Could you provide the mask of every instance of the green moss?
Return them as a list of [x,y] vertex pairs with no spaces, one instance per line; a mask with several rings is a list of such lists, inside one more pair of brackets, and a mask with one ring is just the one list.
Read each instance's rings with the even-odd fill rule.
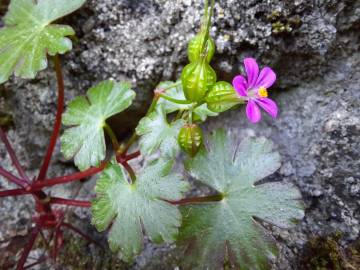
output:
[[351,270],[360,269],[360,241],[350,246],[344,250],[339,243],[342,234],[338,233],[327,237],[323,237],[317,236],[310,240],[305,246],[299,266],[301,269],[324,270],[344,270],[342,269]]
[[295,29],[300,27],[302,22],[300,16],[296,15],[288,17],[288,16],[278,11],[272,11],[271,14],[267,15],[266,19],[270,22],[271,22],[272,27],[272,31],[274,34],[289,33],[290,33]]

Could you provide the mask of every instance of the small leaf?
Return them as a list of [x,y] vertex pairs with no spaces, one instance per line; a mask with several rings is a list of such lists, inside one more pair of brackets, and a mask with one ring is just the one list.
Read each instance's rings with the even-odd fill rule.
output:
[[188,161],[187,168],[191,175],[196,179],[218,191],[222,196],[222,201],[202,203],[187,206],[182,209],[184,219],[180,234],[180,239],[190,241],[187,260],[193,269],[221,269],[225,261],[229,261],[234,268],[243,269],[268,269],[268,258],[276,255],[277,250],[273,240],[267,233],[263,226],[259,223],[259,219],[284,228],[290,227],[295,219],[301,219],[304,215],[302,205],[299,200],[301,196],[298,190],[288,183],[276,182],[257,184],[259,180],[275,172],[280,167],[280,158],[278,153],[272,151],[272,143],[263,138],[246,139],[239,145],[229,138],[222,129],[215,132],[207,146],[208,151],[203,148],[194,159]]
[[148,237],[153,241],[157,243],[174,241],[178,232],[178,228],[181,223],[181,214],[177,207],[165,201],[175,201],[180,200],[188,188],[187,182],[181,181],[181,175],[170,173],[172,166],[172,161],[166,161],[160,160],[148,167],[144,168],[134,184],[129,184],[123,168],[117,164],[113,164],[106,168],[97,182],[96,187],[97,198],[93,201],[92,210],[92,222],[99,231],[104,231],[111,225],[110,231],[108,236],[110,247],[113,251],[120,251],[122,258],[126,261],[131,261],[133,257],[141,251],[143,244],[143,229]]
[[177,139],[180,129],[184,125],[185,121],[180,119],[170,124],[167,122],[166,115],[164,109],[160,106],[152,113],[147,117],[143,118],[136,129],[136,133],[141,136],[140,141],[140,148],[142,153],[150,155],[159,149],[162,155],[166,157],[175,157],[179,152],[180,148],[178,144]]
[[211,111],[220,113],[230,109],[235,106],[240,104],[244,102],[237,96],[237,95],[234,88],[233,87],[230,83],[222,81],[219,81],[214,85],[208,93],[205,99],[208,105],[208,107]]
[[36,1],[32,0],[12,0],[9,6],[9,10],[4,19],[5,23],[5,27],[0,30],[0,83],[6,82],[13,72],[18,76],[24,78],[34,78],[37,72],[46,68],[47,64],[46,54],[52,55],[64,53],[72,49],[72,43],[66,36],[75,34],[73,29],[68,26],[55,24],[51,25],[50,23],[78,9],[84,4],[86,0],[40,0]]
[[206,121],[207,117],[212,117],[217,116],[220,114],[215,112],[214,112],[208,109],[208,107],[206,103],[203,104],[195,108],[193,112],[194,114],[194,121],[199,121],[203,122]]
[[181,148],[192,157],[194,157],[197,153],[198,152],[203,141],[203,135],[202,131],[200,127],[194,124],[188,125],[190,124],[186,124],[180,131],[178,138],[178,141]]
[[121,112],[130,106],[135,96],[135,92],[130,89],[130,85],[126,83],[118,83],[111,81],[103,81],[96,86],[88,90],[87,95],[75,98],[68,106],[67,110],[63,116],[63,124],[74,127],[67,128],[61,138],[61,150],[66,159],[70,159],[74,157],[74,161],[77,167],[81,170],[85,170],[92,166],[98,166],[105,157],[105,152],[106,148],[103,128],[105,124],[105,120],[112,116]]
[[[163,107],[165,111],[165,113],[171,113],[180,110],[188,110],[191,105],[181,104],[177,104],[169,101],[162,98],[160,98],[157,104]],[[170,97],[179,100],[186,100],[183,90],[181,82],[178,85],[166,90],[165,94]],[[176,83],[169,81],[165,81],[167,82],[162,82],[158,85],[157,89],[164,89],[169,87],[170,86],[175,84]]]

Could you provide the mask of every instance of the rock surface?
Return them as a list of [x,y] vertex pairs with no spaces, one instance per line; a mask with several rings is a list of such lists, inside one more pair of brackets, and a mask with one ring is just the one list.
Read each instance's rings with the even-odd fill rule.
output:
[[[210,131],[218,127],[232,128],[241,137],[262,135],[270,138],[276,143],[283,158],[283,166],[273,177],[295,183],[301,190],[307,210],[304,220],[291,232],[277,231],[273,232],[281,241],[282,252],[273,269],[293,269],[298,267],[307,242],[316,235],[327,235],[340,232],[341,236],[337,243],[342,251],[352,242],[359,241],[360,219],[360,60],[360,0],[346,0],[246,1],[222,0],[217,1],[212,32],[218,51],[214,60],[214,66],[221,80],[229,80],[239,72],[244,57],[253,56],[276,70],[279,80],[270,95],[279,103],[280,115],[276,122],[264,115],[264,120],[255,126],[248,123],[243,110],[228,112],[206,124],[205,129]],[[127,131],[144,112],[151,98],[153,88],[162,80],[175,79],[186,62],[186,43],[197,31],[200,21],[202,1],[186,0],[151,0],[147,1],[131,0],[90,0],[82,9],[63,20],[76,28],[79,41],[74,42],[74,50],[64,58],[64,66],[68,101],[76,95],[85,93],[87,88],[103,79],[130,80],[138,94],[133,108],[114,120],[114,125],[121,132]],[[16,79],[5,85],[0,98],[0,113],[10,113],[14,120],[14,131],[10,131],[10,138],[16,142],[16,149],[29,172],[34,173],[46,148],[56,107],[54,72],[50,68],[31,81]],[[19,234],[27,227],[30,214],[25,208],[33,202],[29,199],[1,199],[1,213],[4,218],[0,226],[0,241]],[[176,254],[166,247],[149,246],[131,267],[135,269],[170,269],[176,266]],[[53,175],[72,170],[71,164],[64,163],[58,154],[54,159]],[[0,149],[1,165],[9,169],[10,163],[1,144]],[[86,213],[76,213],[79,219],[87,219]],[[71,187],[58,193],[71,194]],[[6,187],[5,181],[1,180],[1,187]]]

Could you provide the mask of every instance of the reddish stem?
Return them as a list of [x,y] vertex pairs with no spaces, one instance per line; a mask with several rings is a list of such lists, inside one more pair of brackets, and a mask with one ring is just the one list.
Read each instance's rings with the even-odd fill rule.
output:
[[27,191],[23,189],[14,189],[10,190],[0,191],[0,197],[16,196],[25,195],[31,194],[31,192],[29,191]]
[[91,176],[96,174],[100,172],[105,168],[106,164],[105,162],[100,165],[100,167],[92,168],[82,172],[78,172],[70,175],[44,180],[40,182],[35,183],[31,186],[35,189],[40,189],[46,187],[50,187],[55,185],[64,184],[80,180]]
[[6,135],[6,133],[0,126],[0,137],[3,142],[4,143],[7,150],[14,166],[17,170],[22,179],[26,180],[27,183],[30,183],[30,180],[26,174],[19,161],[16,156],[16,154],[11,145]]
[[47,151],[45,156],[38,176],[36,181],[41,181],[45,179],[53,153],[56,143],[58,137],[60,132],[62,118],[62,114],[64,109],[64,83],[60,59],[58,55],[54,55],[54,61],[57,81],[58,91],[58,98],[56,118],[54,126],[53,131]]
[[129,161],[138,157],[142,154],[141,153],[140,151],[137,151],[133,153],[125,156],[125,160],[128,161]]
[[99,243],[85,234],[75,227],[68,223],[64,223],[66,222],[62,223],[62,226],[67,228],[73,231],[81,236],[88,241],[93,243],[101,248],[103,248],[103,246]]
[[130,177],[133,183],[136,181],[136,175],[134,171],[130,165],[125,161],[126,162],[123,162],[121,163],[129,174]]
[[12,174],[4,169],[0,167],[0,175],[1,175],[7,179],[11,182],[21,187],[26,188],[28,187],[28,184],[24,180],[17,177]]
[[191,204],[202,203],[211,202],[215,202],[223,200],[223,195],[219,194],[220,195],[205,196],[203,197],[187,198],[180,200],[176,201],[172,201],[164,200],[174,205],[182,205]]
[[23,251],[17,266],[16,270],[20,270],[24,269],[24,266],[31,250],[39,233],[40,233],[40,229],[37,225],[31,232],[30,238]]
[[50,199],[50,204],[57,204],[71,206],[84,207],[88,208],[91,207],[91,202],[89,201],[84,201],[68,199],[53,197],[51,198]]

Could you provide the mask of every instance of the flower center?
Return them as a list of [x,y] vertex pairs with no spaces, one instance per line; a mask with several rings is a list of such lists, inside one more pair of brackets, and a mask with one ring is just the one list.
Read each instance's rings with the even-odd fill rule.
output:
[[263,97],[268,97],[268,92],[266,88],[264,87],[260,87],[258,90],[258,94],[259,96],[265,98]]

